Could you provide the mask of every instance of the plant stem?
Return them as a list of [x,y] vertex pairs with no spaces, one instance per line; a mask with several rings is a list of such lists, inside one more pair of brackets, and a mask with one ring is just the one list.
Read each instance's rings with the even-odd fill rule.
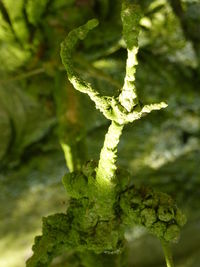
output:
[[112,178],[115,176],[116,166],[117,152],[117,148],[124,125],[120,125],[113,121],[112,122],[105,137],[104,144],[100,154],[100,158],[97,170],[97,173],[96,178],[98,183],[105,184],[110,183]]
[[99,92],[91,86],[91,84],[83,80],[78,74],[75,69],[74,64],[72,60],[72,55],[79,40],[81,40],[85,38],[89,31],[98,25],[98,21],[95,19],[93,19],[89,21],[84,25],[70,32],[67,37],[61,45],[61,56],[63,64],[64,65],[67,72],[68,78],[73,85],[75,89],[83,93],[87,93],[91,100],[95,102],[96,106],[96,108],[103,112],[109,108],[109,106],[108,102],[104,97],[100,96]]
[[165,257],[167,267],[174,267],[173,259],[171,249],[168,243],[164,241],[160,242],[162,243],[162,246]]
[[126,65],[126,74],[123,87],[120,95],[119,96],[119,100],[122,106],[129,112],[131,112],[134,106],[138,104],[138,100],[136,88],[135,83],[135,79],[136,67],[138,63],[137,59],[138,47],[138,37],[140,28],[139,23],[141,17],[141,13],[140,6],[133,3],[131,4],[126,0],[122,1],[122,7],[121,16],[123,27],[123,37],[127,47],[128,55]]
[[85,134],[85,129],[81,123],[80,104],[76,92],[71,84],[68,81],[67,85],[65,84],[62,73],[58,71],[55,75],[55,86],[54,95],[56,106],[56,110],[58,121],[58,132],[60,143],[62,147],[64,154],[67,166],[70,172],[72,172],[76,170],[80,170],[83,164],[86,160],[86,151],[87,151],[84,138]]
[[136,87],[135,86],[135,77],[136,67],[138,63],[137,58],[138,47],[133,47],[133,49],[129,50],[128,48],[128,54],[126,66],[126,74],[123,87],[120,95],[119,96],[119,100],[123,107],[124,106],[128,112],[130,112],[134,106],[138,103]]
[[76,138],[74,142],[74,143],[69,141],[69,142],[61,140],[60,143],[62,147],[64,153],[65,161],[66,159],[66,164],[70,172],[76,171],[81,169],[82,166],[85,161],[86,147],[84,138],[83,137],[80,141],[76,141]]

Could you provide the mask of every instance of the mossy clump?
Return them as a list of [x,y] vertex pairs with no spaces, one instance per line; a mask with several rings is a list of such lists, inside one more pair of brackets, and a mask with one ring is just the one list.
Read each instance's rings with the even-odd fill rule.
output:
[[186,219],[184,215],[176,205],[172,198],[168,195],[164,193],[160,192],[156,192],[149,188],[144,187],[138,188],[133,186],[128,188],[120,197],[120,206],[123,212],[123,220],[126,225],[131,225],[134,223],[144,226],[152,233],[156,235],[160,239],[169,242],[174,242],[178,240],[180,234],[180,230],[182,226],[186,223]]
[[127,171],[122,170],[118,170],[112,181],[110,188],[102,195],[102,184],[99,184],[96,178],[96,165],[92,160],[83,166],[82,171],[70,173],[64,176],[63,183],[68,195],[71,197],[67,214],[56,214],[43,219],[43,235],[35,238],[35,244],[33,247],[34,255],[27,261],[27,267],[49,266],[52,259],[58,254],[66,250],[74,250],[78,252],[90,251],[97,254],[106,253],[117,253],[121,251],[125,242],[124,233],[127,227],[132,227],[136,224],[146,227],[150,233],[154,234],[163,241],[167,242],[176,241],[179,236],[181,226],[185,224],[185,217],[175,204],[171,197],[166,194],[160,192],[156,192],[150,188],[142,187],[138,188],[131,184],[131,178]]

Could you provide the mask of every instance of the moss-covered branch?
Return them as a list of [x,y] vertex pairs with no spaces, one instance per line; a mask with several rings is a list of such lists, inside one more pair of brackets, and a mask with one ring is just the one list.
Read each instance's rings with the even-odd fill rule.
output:
[[[75,30],[71,31],[61,46],[61,57],[69,79],[77,91],[85,93],[95,102],[96,106],[111,123],[105,138],[98,165],[96,165],[90,162],[82,166],[79,170],[66,174],[63,179],[64,186],[68,194],[71,198],[69,207],[66,214],[59,214],[48,217],[43,221],[43,235],[35,240],[35,246],[33,247],[34,255],[27,263],[28,267],[50,266],[49,265],[53,257],[65,249],[74,249],[79,252],[86,251],[91,251],[95,253],[119,253],[123,247],[125,239],[124,234],[127,227],[132,227],[135,223],[145,227],[152,233],[165,243],[177,241],[180,233],[180,228],[185,224],[185,217],[176,206],[171,197],[165,194],[157,192],[151,189],[143,187],[137,188],[130,183],[130,177],[125,173],[116,172],[117,146],[119,142],[122,131],[125,125],[141,118],[144,114],[149,113],[154,110],[159,110],[166,107],[166,103],[153,104],[142,106],[139,103],[135,82],[135,76],[137,61],[136,57],[138,49],[139,21],[141,17],[141,12],[139,6],[131,3],[131,1],[123,0],[122,9],[121,15],[123,28],[123,37],[127,47],[128,55],[124,84],[118,96],[116,97],[101,96],[91,85],[83,80],[75,70],[72,59],[72,55],[79,40],[84,39],[89,31],[94,28],[98,24],[97,20],[92,20]],[[164,247],[167,262],[168,266],[172,267],[172,260],[168,250]]]
[[[27,263],[27,267],[49,266],[53,258],[62,252],[74,249],[79,252],[87,252],[91,251],[95,253],[118,253],[122,250],[125,241],[124,237],[124,233],[127,227],[132,227],[136,224],[146,227],[149,232],[157,236],[166,245],[170,242],[176,242],[180,234],[180,228],[185,224],[185,217],[177,207],[171,197],[164,193],[156,192],[150,188],[144,187],[137,188],[130,183],[130,178],[128,174],[124,172],[119,172],[113,181],[113,194],[107,193],[106,188],[102,193],[102,185],[97,183],[95,175],[95,165],[91,162],[85,165],[81,171],[66,174],[63,179],[63,183],[71,199],[67,214],[56,214],[43,219],[43,229],[42,236],[36,238],[33,248],[34,253]],[[167,260],[171,262],[169,249],[165,246],[165,253]]]
[[84,25],[70,32],[64,41],[61,45],[61,56],[63,64],[64,65],[67,72],[68,78],[72,84],[73,84],[74,88],[83,93],[84,93],[88,94],[91,99],[95,102],[96,106],[96,108],[101,110],[102,111],[108,108],[108,104],[106,100],[102,97],[99,94],[92,86],[81,78],[75,70],[74,68],[74,64],[72,58],[73,53],[77,45],[79,40],[83,40],[86,36],[90,30],[91,30],[98,25],[98,21],[99,20],[93,19],[89,21]]
[[158,110],[167,106],[164,103],[148,105],[141,108],[138,104],[138,98],[135,83],[135,76],[137,61],[136,57],[138,48],[139,23],[141,16],[141,11],[139,5],[132,4],[128,1],[123,1],[121,14],[123,29],[123,34],[124,40],[127,46],[128,54],[126,69],[126,74],[123,88],[122,88],[121,92],[117,98],[102,96],[88,83],[83,80],[74,69],[72,58],[72,56],[79,39],[85,38],[88,32],[98,25],[98,21],[94,19],[82,26],[70,32],[61,46],[61,57],[69,78],[74,87],[78,90],[89,95],[90,98],[95,102],[96,106],[104,115],[108,119],[112,121],[111,125],[106,136],[100,156],[99,164],[97,170],[97,179],[106,182],[114,177],[116,168],[116,160],[117,146],[119,142],[119,138],[124,125],[142,117],[144,113],[149,113],[153,110]]
[[97,174],[96,178],[99,183],[109,183],[114,176],[117,168],[116,166],[117,152],[117,146],[119,142],[121,134],[122,134],[123,126],[124,125],[120,125],[113,121],[112,122],[105,137],[104,144],[100,154],[100,158],[97,170]]
[[139,6],[137,5],[131,5],[126,1],[124,1],[122,5],[121,18],[122,18],[123,30],[123,37],[127,47],[128,57],[127,55],[126,70],[126,74],[122,91],[119,97],[120,102],[126,109],[129,113],[133,108],[134,106],[138,104],[138,100],[135,83],[135,79],[136,67],[138,63],[137,60],[138,46],[139,24],[140,19],[142,15],[141,16],[141,11]]

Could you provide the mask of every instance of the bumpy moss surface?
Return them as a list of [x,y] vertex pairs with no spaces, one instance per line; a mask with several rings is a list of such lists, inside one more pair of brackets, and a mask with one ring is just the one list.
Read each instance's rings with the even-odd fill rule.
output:
[[35,238],[35,244],[33,247],[34,255],[28,261],[26,266],[30,267],[49,266],[52,259],[57,255],[64,251],[70,250],[83,251],[90,251],[98,254],[103,253],[118,253],[122,251],[125,242],[124,235],[126,229],[136,224],[146,227],[149,231],[165,242],[173,242],[178,240],[180,232],[180,228],[185,224],[185,217],[177,207],[172,199],[169,195],[162,193],[153,191],[152,189],[143,187],[137,188],[130,184],[130,176],[124,171],[118,171],[116,176],[112,183],[112,188],[107,191],[102,191],[101,185],[96,181],[95,174],[95,165],[92,161],[84,166],[82,171],[70,173],[64,176],[63,181],[64,186],[71,198],[70,205],[66,214],[56,214],[43,219],[43,235]]

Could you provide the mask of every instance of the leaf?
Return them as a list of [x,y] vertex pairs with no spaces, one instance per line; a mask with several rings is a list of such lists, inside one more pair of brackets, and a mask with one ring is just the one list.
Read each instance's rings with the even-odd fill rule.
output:
[[28,0],[27,4],[26,5],[26,10],[29,22],[35,26],[37,26],[39,23],[46,9],[47,3],[48,5],[49,0]]
[[[50,128],[55,124],[55,118],[48,118],[47,114],[44,108],[38,103],[30,96],[26,94],[15,84],[5,86],[0,88],[0,105],[4,113],[7,114],[7,119],[10,123],[5,123],[0,125],[2,127],[4,126],[8,128],[1,129],[4,133],[8,132],[9,143],[11,143],[4,160],[10,164],[17,163],[25,148],[31,144],[36,142],[42,138],[48,133]],[[0,139],[0,143],[5,141],[4,139]]]
[[2,1],[5,6],[9,17],[14,31],[15,35],[18,39],[21,44],[26,44],[27,40],[28,42],[29,34],[29,30],[28,30],[24,15],[24,8],[25,0],[17,0],[14,4],[14,8],[13,5],[13,0],[2,0]]

